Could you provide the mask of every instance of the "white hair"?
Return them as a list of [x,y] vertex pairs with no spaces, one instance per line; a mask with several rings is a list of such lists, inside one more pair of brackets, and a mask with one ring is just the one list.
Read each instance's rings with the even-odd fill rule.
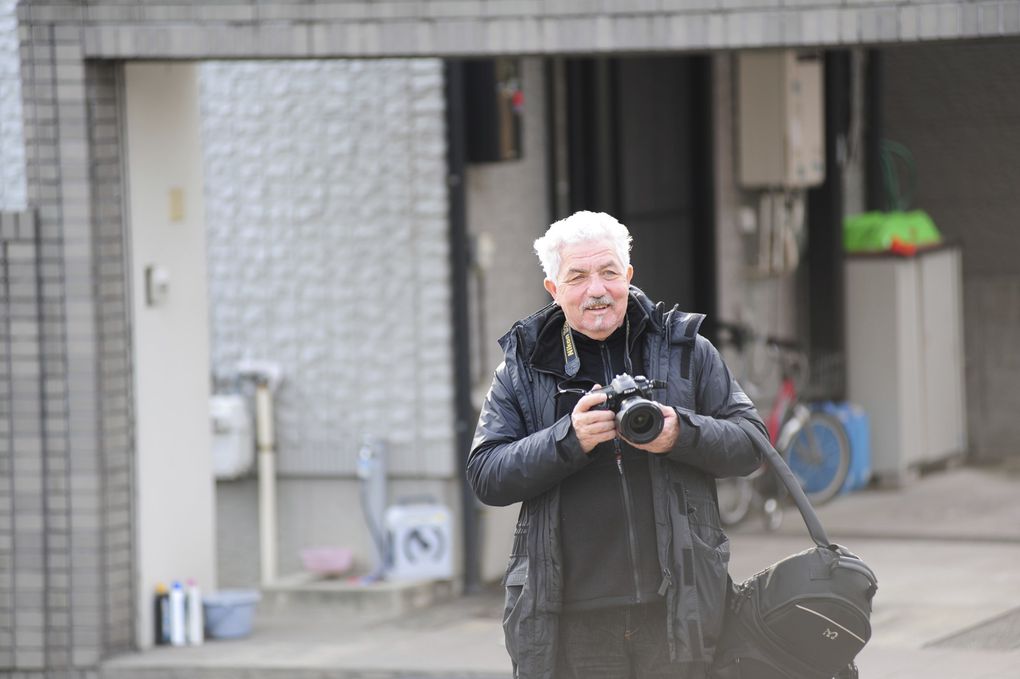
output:
[[547,278],[555,281],[561,264],[561,250],[564,245],[603,240],[610,241],[624,269],[630,265],[630,251],[632,238],[627,228],[611,215],[602,212],[580,211],[552,224],[543,236],[534,241],[534,249],[540,261]]

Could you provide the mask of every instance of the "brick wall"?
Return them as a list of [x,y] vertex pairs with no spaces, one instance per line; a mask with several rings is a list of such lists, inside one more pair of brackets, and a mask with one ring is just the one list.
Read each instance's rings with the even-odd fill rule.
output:
[[47,569],[47,540],[53,517],[47,513],[46,493],[47,465],[43,454],[44,443],[43,355],[43,333],[39,316],[41,296],[41,252],[34,213],[0,213],[0,353],[0,467],[3,471],[3,483],[0,489],[0,595],[0,667],[43,667],[48,632],[52,629],[47,603],[49,576]]
[[102,618],[101,632],[103,645],[110,651],[124,650],[133,646],[134,600],[132,519],[134,475],[131,348],[127,339],[129,334],[125,231],[122,209],[121,144],[119,133],[121,124],[117,93],[118,69],[110,63],[90,62],[87,67],[87,116],[90,146],[93,150],[91,164],[91,201],[94,206],[92,236],[96,248],[95,269],[97,356],[97,393],[103,395],[99,403],[97,475],[101,500],[97,509],[96,553],[101,583],[99,604]]
[[22,117],[19,47],[15,9],[15,0],[0,0],[0,209],[15,210],[25,209],[25,165]]
[[[26,393],[11,400],[10,473],[3,478],[11,483],[15,520],[10,535],[14,563],[2,572],[10,581],[9,599],[16,606],[6,642],[0,646],[0,667],[21,670],[94,667],[106,652],[131,645],[131,448],[129,401],[130,378],[119,201],[119,132],[112,66],[84,65],[77,29],[54,26],[21,27],[22,48],[21,81],[24,100],[28,203],[34,207],[34,242],[5,242],[6,255],[19,279],[10,279],[11,329],[5,334],[12,346],[9,387]],[[27,264],[34,257],[34,280],[26,278]]]

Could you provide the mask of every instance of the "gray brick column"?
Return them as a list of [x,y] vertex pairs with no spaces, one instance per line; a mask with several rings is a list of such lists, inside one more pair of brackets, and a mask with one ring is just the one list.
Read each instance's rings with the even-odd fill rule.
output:
[[43,439],[43,422],[41,325],[38,310],[40,299],[40,249],[33,214],[26,212],[0,214],[0,325],[0,386],[0,460],[4,481],[0,494],[0,586],[0,666],[38,668],[44,665],[44,639],[47,620],[45,580],[47,519],[44,488]]
[[[38,216],[32,243],[5,241],[10,300],[34,320],[17,321],[11,312],[10,349],[5,357],[12,373],[8,442],[13,516],[10,547],[14,565],[0,582],[15,608],[6,629],[0,619],[0,668],[51,676],[54,670],[89,670],[110,652],[131,647],[133,631],[131,496],[130,366],[125,284],[116,67],[109,62],[85,62],[80,28],[73,15],[83,9],[66,5],[59,10],[66,24],[34,23],[29,19],[37,7],[19,7],[25,127],[28,201]],[[11,277],[29,257],[34,258],[35,298],[21,303],[18,295],[29,295],[28,283]],[[8,600],[0,593],[0,607]]]
[[132,409],[133,404],[126,252],[122,194],[120,122],[121,106],[118,97],[119,66],[108,62],[89,62],[86,67],[87,118],[90,137],[91,171],[92,236],[95,244],[94,259],[98,361],[97,391],[101,395],[99,416],[100,472],[102,493],[99,519],[102,527],[102,544],[99,552],[103,582],[104,650],[109,653],[132,648],[134,611],[132,495],[134,472]]

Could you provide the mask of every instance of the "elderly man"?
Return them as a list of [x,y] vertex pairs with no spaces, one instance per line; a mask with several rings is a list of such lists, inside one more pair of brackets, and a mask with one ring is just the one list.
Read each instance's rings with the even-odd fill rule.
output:
[[[694,679],[706,676],[722,624],[728,586],[729,543],[719,523],[715,478],[748,473],[758,467],[768,440],[763,423],[709,341],[697,334],[703,316],[652,303],[638,288],[631,286],[630,235],[626,227],[605,213],[579,212],[554,224],[534,243],[553,303],[515,324],[500,341],[504,354],[482,408],[466,470],[479,500],[492,505],[522,504],[506,575],[505,634],[516,677],[524,679],[666,678]],[[605,407],[606,394],[591,392],[623,373],[666,383],[654,394],[662,416],[662,431],[650,441],[636,442],[621,437],[615,412]]]

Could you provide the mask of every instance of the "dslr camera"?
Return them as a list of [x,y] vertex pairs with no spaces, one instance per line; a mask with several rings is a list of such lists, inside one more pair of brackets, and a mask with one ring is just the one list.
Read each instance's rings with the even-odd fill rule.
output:
[[652,441],[661,433],[664,423],[664,417],[658,405],[650,400],[654,390],[665,388],[666,382],[659,380],[650,380],[643,376],[633,377],[625,373],[615,377],[608,386],[593,389],[590,393],[607,395],[607,399],[601,407],[615,412],[618,432],[624,438],[634,443],[643,444]]

